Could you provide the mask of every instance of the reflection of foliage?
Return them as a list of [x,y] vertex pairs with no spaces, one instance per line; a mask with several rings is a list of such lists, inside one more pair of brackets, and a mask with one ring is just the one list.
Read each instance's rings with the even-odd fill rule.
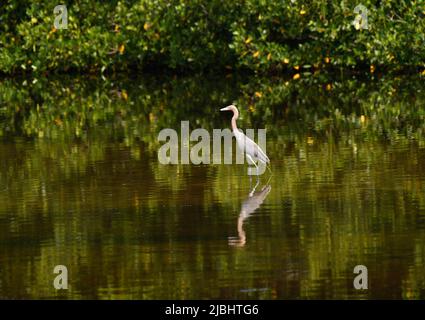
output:
[[[254,292],[248,297],[273,298],[359,297],[344,280],[352,278],[352,266],[362,263],[368,266],[374,289],[360,297],[423,298],[423,262],[425,258],[423,228],[425,201],[422,176],[417,174],[425,169],[423,108],[424,93],[417,77],[378,78],[373,81],[337,78],[331,82],[319,73],[296,80],[276,78],[162,78],[101,81],[77,78],[41,79],[37,83],[3,80],[0,86],[0,156],[0,243],[0,297],[41,297],[62,296],[51,288],[51,265],[69,264],[71,273],[79,275],[67,297],[109,298],[114,297],[156,298],[247,297],[239,288],[268,287],[267,291]],[[226,238],[236,231],[236,221],[242,201],[247,197],[245,167],[229,166],[162,166],[156,160],[158,130],[167,127],[179,129],[181,120],[189,120],[192,127],[217,128],[229,126],[229,117],[217,109],[235,100],[241,112],[240,128],[267,126],[269,133],[267,151],[273,163],[272,190],[264,206],[272,214],[253,216],[245,226],[249,243],[247,250],[217,256],[216,250],[228,250]],[[256,269],[265,273],[259,281]],[[31,263],[21,263],[24,255]],[[392,261],[389,256],[402,257]]]
[[[160,166],[140,142],[128,147],[120,143],[61,144],[42,139],[31,142],[18,139],[11,143],[0,142],[0,243],[0,296],[9,298],[61,297],[72,298],[173,298],[177,299],[214,298],[423,298],[423,276],[425,203],[423,176],[417,174],[425,167],[425,149],[407,141],[390,144],[341,142],[330,138],[326,141],[310,143],[302,141],[282,149],[268,150],[273,163],[272,189],[261,209],[251,217],[245,227],[249,242],[244,251],[227,248],[227,236],[235,233],[237,216],[248,193],[246,170],[235,166]],[[52,288],[52,265],[66,264],[72,276],[70,290],[64,294]],[[352,290],[353,267],[358,264],[368,265],[372,290],[361,293]],[[241,292],[240,288],[268,288],[251,294]]]
[[57,30],[53,27],[55,2],[11,0],[0,7],[0,71],[8,73],[27,72],[38,74],[53,70],[58,71],[83,70],[91,72],[113,72],[119,70],[131,70],[136,66],[143,68],[163,67],[189,70],[224,69],[246,68],[252,70],[271,71],[282,70],[302,65],[320,69],[330,65],[367,67],[376,65],[394,69],[410,66],[423,66],[425,45],[425,19],[421,1],[388,1],[365,0],[361,2],[369,9],[369,30],[356,31],[352,23],[355,17],[354,8],[359,2],[353,0],[339,1],[273,1],[251,0],[243,1],[159,0],[115,1],[110,2],[89,0],[73,1],[68,7],[69,18],[68,30]]
[[282,134],[293,136],[308,135],[313,142],[313,136],[343,135],[348,132],[360,139],[397,139],[401,136],[409,139],[415,138],[422,142],[425,128],[424,109],[424,93],[421,89],[421,77],[398,77],[394,78],[380,77],[374,80],[363,81],[349,77],[329,81],[326,76],[319,73],[294,80],[275,78],[228,78],[224,79],[199,77],[179,78],[153,78],[122,80],[101,80],[66,78],[43,80],[22,85],[19,80],[3,80],[0,84],[0,136],[15,135],[63,140],[76,139],[87,141],[91,138],[100,137],[122,141],[129,145],[143,140],[152,151],[158,147],[157,134],[163,128],[174,128],[180,131],[180,121],[189,120],[192,128],[199,127],[209,129],[229,126],[228,117],[217,110],[235,100],[241,112],[240,127],[267,128],[269,135],[276,137]]

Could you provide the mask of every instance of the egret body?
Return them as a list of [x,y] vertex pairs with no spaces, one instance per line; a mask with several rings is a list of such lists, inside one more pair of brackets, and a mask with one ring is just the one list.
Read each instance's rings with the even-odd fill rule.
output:
[[237,128],[236,120],[238,119],[239,115],[238,109],[233,104],[219,110],[221,111],[233,111],[233,116],[231,120],[231,124],[233,133],[236,139],[237,144],[239,149],[244,152],[247,159],[249,163],[254,165],[257,169],[257,175],[258,173],[258,167],[256,163],[256,159],[266,165],[270,162],[270,160],[264,151],[252,140]]

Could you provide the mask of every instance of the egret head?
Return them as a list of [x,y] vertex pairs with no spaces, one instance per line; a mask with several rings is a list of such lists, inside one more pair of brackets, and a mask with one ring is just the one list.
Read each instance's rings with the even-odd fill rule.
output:
[[232,104],[224,108],[220,109],[220,111],[231,111],[233,112],[233,116],[231,122],[233,131],[238,130],[237,127],[236,122],[237,118],[238,120],[239,114],[238,110],[234,104]]
[[238,111],[235,105],[232,104],[224,108],[220,109],[220,111],[233,111],[234,113],[238,113]]

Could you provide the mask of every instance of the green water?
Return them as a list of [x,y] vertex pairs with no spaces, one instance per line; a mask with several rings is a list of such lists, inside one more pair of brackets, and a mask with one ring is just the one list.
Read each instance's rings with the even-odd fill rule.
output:
[[[422,84],[415,79],[376,80],[368,82],[344,79],[332,82],[333,89],[326,88],[326,82],[288,84],[286,80],[258,85],[258,80],[169,78],[152,81],[144,79],[110,82],[68,79],[50,83],[40,82],[24,87],[18,82],[3,80],[0,86],[0,125],[0,297],[4,299],[39,298],[84,299],[258,299],[366,299],[370,298],[425,299],[425,147],[422,124],[424,102]],[[258,181],[247,176],[247,167],[242,165],[161,165],[157,158],[159,130],[166,127],[180,129],[180,120],[190,120],[191,127],[218,128],[229,127],[229,117],[217,110],[232,101],[238,102],[242,113],[241,128],[268,128],[267,152],[271,160],[272,175],[266,172]],[[355,265],[365,265],[368,269],[368,290],[356,290],[353,286]],[[56,290],[53,285],[55,265],[68,266],[68,290]]]

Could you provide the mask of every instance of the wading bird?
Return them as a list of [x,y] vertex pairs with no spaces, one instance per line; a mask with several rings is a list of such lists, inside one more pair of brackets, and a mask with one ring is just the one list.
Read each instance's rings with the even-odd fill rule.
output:
[[[258,160],[266,165],[270,162],[270,160],[263,150],[252,140],[237,128],[236,121],[238,119],[239,115],[238,109],[233,104],[219,110],[221,111],[233,111],[233,116],[231,120],[232,130],[236,140],[239,149],[244,152],[249,164],[253,164],[257,170],[257,177],[258,175],[258,167],[255,160]],[[267,167],[269,170],[271,168]]]

